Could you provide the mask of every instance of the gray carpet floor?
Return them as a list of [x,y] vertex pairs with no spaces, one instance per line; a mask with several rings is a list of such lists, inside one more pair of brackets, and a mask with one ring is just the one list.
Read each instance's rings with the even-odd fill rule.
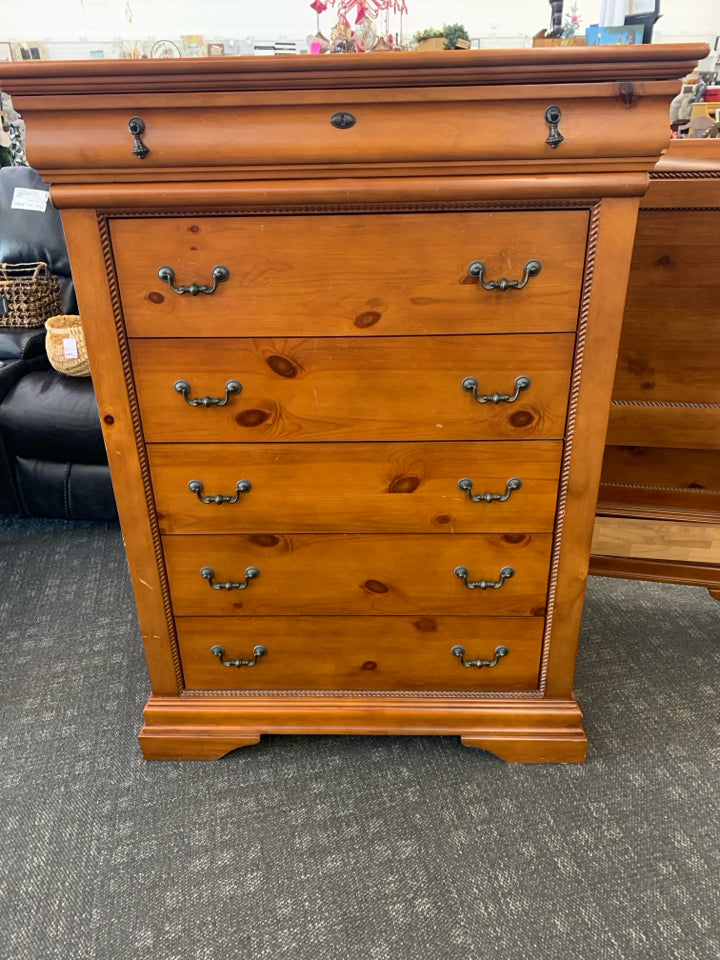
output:
[[144,762],[135,741],[149,689],[118,527],[0,518],[0,681],[2,693],[0,955],[4,960],[208,960],[238,958],[317,960],[671,960],[716,960],[720,956],[719,717],[720,606],[702,588],[591,578],[576,681],[591,745],[585,766],[516,766],[443,737],[270,737],[213,763]]

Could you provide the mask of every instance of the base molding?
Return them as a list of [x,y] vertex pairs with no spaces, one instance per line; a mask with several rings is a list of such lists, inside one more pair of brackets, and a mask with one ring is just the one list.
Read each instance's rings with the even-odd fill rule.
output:
[[670,582],[687,585],[707,587],[711,594],[717,599],[716,594],[720,593],[720,565],[677,561],[654,558],[643,558],[594,554],[590,558],[589,575],[606,576],[627,579],[638,579],[659,582]]
[[145,709],[145,723],[139,737],[145,759],[196,760],[215,760],[240,747],[257,744],[263,734],[312,735],[459,735],[464,745],[484,749],[511,763],[583,763],[588,742],[582,723],[582,711],[574,698],[563,700],[505,700],[454,698],[316,698],[303,696],[275,698],[223,697],[213,698],[151,697]]

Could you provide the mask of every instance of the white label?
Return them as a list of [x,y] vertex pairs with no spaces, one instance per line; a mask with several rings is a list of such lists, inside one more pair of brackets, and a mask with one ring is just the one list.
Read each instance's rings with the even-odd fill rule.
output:
[[45,212],[46,210],[49,197],[49,192],[44,190],[16,187],[13,194],[12,209],[32,210],[38,212]]
[[79,355],[78,352],[77,338],[63,338],[63,347],[64,357],[67,359],[77,359]]

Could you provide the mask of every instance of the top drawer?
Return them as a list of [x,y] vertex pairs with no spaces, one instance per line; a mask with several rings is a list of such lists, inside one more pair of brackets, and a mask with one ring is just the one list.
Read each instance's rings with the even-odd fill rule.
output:
[[[609,157],[646,159],[648,166],[667,140],[667,104],[672,90],[657,92],[643,82],[632,83],[634,70],[626,63],[611,66],[599,83],[592,83],[591,64],[574,64],[548,51],[526,51],[525,84],[518,87],[517,65],[507,62],[484,69],[481,62],[488,51],[461,53],[464,63],[451,63],[445,55],[425,63],[426,54],[411,54],[404,65],[394,53],[373,55],[374,64],[338,62],[336,58],[294,59],[299,65],[266,65],[266,77],[251,77],[243,61],[236,58],[215,77],[206,75],[215,65],[194,64],[175,75],[177,68],[138,65],[130,87],[121,78],[92,88],[92,73],[72,83],[64,102],[18,104],[32,109],[32,157],[41,170],[47,163],[95,172],[99,169],[139,179],[185,176],[189,167],[219,179],[232,179],[246,172],[281,175],[291,168],[338,167],[364,175],[369,166],[469,165],[540,162],[548,166]],[[140,170],[128,121],[135,114],[143,121],[142,144],[147,151]],[[545,114],[551,104],[560,108],[561,152],[547,143],[553,129]],[[57,74],[45,83],[46,91],[58,93],[63,81]],[[687,59],[671,73],[673,84],[691,68]],[[642,122],[638,122],[638,111],[628,109],[628,97],[642,104]],[[63,116],[63,138],[53,135],[58,113]],[[299,75],[309,68],[316,76],[304,79]],[[85,95],[78,109],[76,93]],[[103,64],[102,73],[114,71]]]
[[[512,211],[436,214],[206,217],[149,219],[116,219],[111,222],[113,248],[128,334],[132,337],[214,337],[296,335],[326,336],[503,332],[572,331],[576,326],[584,264],[588,212],[572,211]],[[196,284],[211,287],[214,267],[225,266],[230,276],[211,294],[177,294],[157,274],[164,265],[173,271],[175,288]],[[483,280],[488,285],[505,279],[524,282],[529,260],[537,260],[542,268],[522,288],[488,289],[468,269],[477,260],[485,265]]]

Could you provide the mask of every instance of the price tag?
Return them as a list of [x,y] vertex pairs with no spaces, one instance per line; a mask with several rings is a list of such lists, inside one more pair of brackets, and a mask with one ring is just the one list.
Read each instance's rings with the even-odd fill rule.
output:
[[77,338],[63,338],[63,347],[64,357],[67,359],[77,359],[79,356],[78,351]]
[[13,209],[30,210],[42,213],[46,211],[49,197],[49,191],[17,187],[14,189],[11,207]]

